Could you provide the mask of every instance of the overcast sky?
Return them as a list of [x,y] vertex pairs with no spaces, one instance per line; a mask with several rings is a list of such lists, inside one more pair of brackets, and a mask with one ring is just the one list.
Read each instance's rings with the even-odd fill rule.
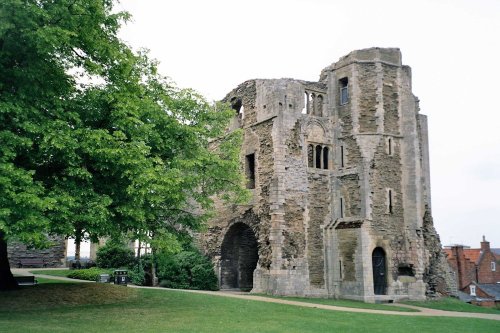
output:
[[183,87],[193,88],[210,100],[218,100],[243,81],[254,78],[279,78],[286,77],[317,81],[322,69],[353,50],[371,47],[398,47],[402,50],[404,64],[411,66],[413,74],[413,93],[420,98],[421,113],[428,115],[429,124],[432,200],[434,221],[443,245],[458,243],[478,247],[483,234],[496,247],[500,247],[500,47],[500,0],[369,1],[295,0],[254,0],[250,1],[200,0],[165,1],[157,0],[122,0],[117,9],[129,11],[134,17],[121,31],[121,37],[136,49],[142,47],[150,50],[152,56],[160,61],[160,71]]

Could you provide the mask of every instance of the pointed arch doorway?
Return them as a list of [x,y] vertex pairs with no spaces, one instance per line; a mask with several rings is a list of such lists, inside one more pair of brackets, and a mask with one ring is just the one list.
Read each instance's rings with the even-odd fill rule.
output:
[[255,234],[249,226],[240,222],[231,226],[224,237],[221,248],[221,262],[220,289],[237,289],[249,291],[253,288],[253,273],[257,265],[258,257],[258,246]]

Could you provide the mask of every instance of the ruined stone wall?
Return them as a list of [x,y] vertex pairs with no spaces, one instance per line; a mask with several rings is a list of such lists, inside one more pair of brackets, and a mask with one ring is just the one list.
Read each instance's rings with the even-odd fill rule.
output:
[[358,234],[357,229],[351,228],[337,230],[338,234],[339,242],[338,246],[340,251],[340,260],[341,270],[340,274],[343,281],[350,282],[356,282],[356,269],[355,260],[357,255],[356,250],[358,246]]
[[429,210],[426,210],[423,223],[423,233],[425,252],[427,263],[423,278],[424,282],[427,283],[428,287],[427,293],[430,294],[438,293],[443,294],[456,294],[457,288],[458,288],[456,276],[454,276],[453,270],[449,265],[441,245],[439,236],[435,230],[432,217]]
[[359,88],[362,92],[357,96],[359,103],[359,133],[373,133],[377,132],[377,103],[378,99],[377,94],[377,76],[376,65],[372,63],[357,64],[357,69],[359,72],[360,77],[359,84]]
[[324,283],[324,267],[323,226],[328,215],[329,211],[329,186],[330,188],[328,174],[317,172],[311,172],[308,177],[309,189],[309,199],[310,205],[308,210],[309,216],[307,230],[307,247],[309,270],[309,276],[311,285],[318,287],[322,287]]
[[10,266],[14,268],[17,267],[22,259],[36,259],[44,262],[47,267],[61,267],[65,265],[66,255],[66,247],[64,238],[58,236],[49,237],[53,245],[46,249],[30,249],[25,245],[19,242],[8,242],[8,254]]
[[359,179],[359,174],[347,174],[339,177],[341,188],[340,192],[343,199],[344,208],[343,206],[343,212],[342,212],[345,218],[353,217],[357,217],[361,215],[361,201]]
[[399,124],[400,120],[399,113],[399,93],[397,77],[398,77],[398,71],[397,67],[383,64],[381,66],[383,73],[383,83],[382,92],[384,115],[384,134],[400,135],[400,129]]
[[372,48],[352,52],[324,70],[316,83],[290,79],[246,81],[228,94],[225,100],[231,104],[237,113],[233,126],[243,128],[242,165],[249,154],[255,155],[255,185],[252,202],[245,206],[219,208],[217,217],[210,223],[209,236],[202,235],[204,250],[216,259],[221,254],[217,250],[231,225],[239,221],[249,224],[257,237],[259,262],[254,274],[258,291],[281,294],[344,297],[373,301],[381,295],[374,295],[371,255],[375,247],[383,247],[387,257],[387,297],[422,299],[424,293],[422,278],[430,284],[444,271],[438,249],[440,244],[429,216],[424,218],[425,205],[430,206],[430,189],[426,126],[425,117],[419,116],[418,101],[411,92],[411,73],[408,67],[402,66],[400,50]]
[[289,268],[293,269],[297,266],[296,260],[304,257],[306,246],[306,238],[304,226],[304,216],[306,204],[306,197],[304,184],[306,175],[304,166],[305,162],[303,154],[303,148],[301,144],[301,122],[297,121],[286,141],[286,152],[285,161],[287,174],[292,175],[287,183],[286,197],[284,207],[284,219],[285,223],[283,233],[284,238],[283,242],[282,257],[285,261],[285,268]]

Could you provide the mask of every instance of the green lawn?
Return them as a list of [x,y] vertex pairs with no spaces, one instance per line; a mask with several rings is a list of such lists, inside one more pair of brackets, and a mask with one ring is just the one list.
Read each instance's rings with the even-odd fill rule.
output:
[[71,283],[69,284],[76,283],[81,283],[78,281],[67,281],[59,280],[44,278],[37,277],[36,279],[38,282],[38,284],[60,284],[60,283],[64,284]]
[[437,300],[433,300],[420,302],[412,301],[404,302],[404,304],[412,305],[422,307],[442,310],[451,311],[466,312],[485,313],[489,313],[496,314],[500,315],[500,309],[494,308],[486,308],[474,305],[469,304],[452,297],[448,297]]
[[31,270],[30,273],[35,274],[39,274],[55,276],[66,277],[72,271],[68,269],[67,269],[47,270],[49,269],[41,269],[37,270]]
[[278,304],[167,290],[141,289],[102,284],[90,283],[88,284],[44,284],[16,291],[0,293],[0,325],[2,332],[70,332],[74,331],[99,332],[360,332],[364,333],[391,332],[458,332],[500,332],[500,321],[462,318],[432,317],[418,317],[340,312]]
[[372,309],[393,311],[404,312],[418,312],[417,310],[401,307],[389,305],[369,303],[365,303],[360,301],[337,299],[311,298],[297,297],[287,297],[271,296],[263,294],[255,294],[253,295],[287,300],[294,301],[310,303],[315,304],[320,304],[336,306],[353,308],[357,308]]

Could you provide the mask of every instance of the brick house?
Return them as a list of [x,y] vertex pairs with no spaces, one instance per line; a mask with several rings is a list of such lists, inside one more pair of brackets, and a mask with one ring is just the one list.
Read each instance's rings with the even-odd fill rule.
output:
[[444,250],[447,255],[447,259],[450,266],[454,272],[456,277],[458,289],[470,295],[475,303],[481,303],[481,299],[486,303],[486,299],[493,300],[493,304],[498,296],[495,290],[500,289],[500,255],[496,254],[490,247],[490,243],[483,237],[480,248],[468,248],[462,245],[455,245],[447,247]]
[[485,307],[495,307],[500,308],[500,283],[492,284],[479,284],[475,282],[471,282],[469,285],[464,288],[463,292],[467,294],[467,302],[477,305]]

